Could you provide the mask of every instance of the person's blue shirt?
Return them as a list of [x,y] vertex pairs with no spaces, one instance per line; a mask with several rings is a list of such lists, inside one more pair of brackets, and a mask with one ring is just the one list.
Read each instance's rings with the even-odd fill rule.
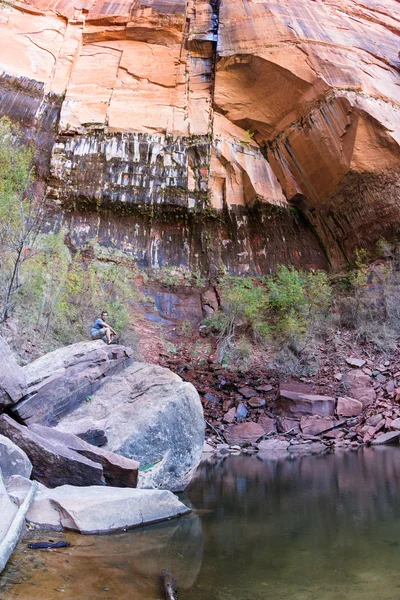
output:
[[91,338],[94,339],[103,339],[103,341],[106,341],[105,330],[104,321],[100,318],[98,318],[95,322],[91,329]]
[[92,330],[100,330],[100,329],[104,328],[104,323],[102,319],[100,318],[98,318],[95,322],[92,328]]

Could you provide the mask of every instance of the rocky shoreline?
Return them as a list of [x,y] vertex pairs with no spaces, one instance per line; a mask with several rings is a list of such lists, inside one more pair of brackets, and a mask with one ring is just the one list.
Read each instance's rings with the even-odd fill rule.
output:
[[0,564],[4,567],[26,523],[31,527],[58,531],[73,530],[86,534],[110,533],[181,516],[191,511],[172,491],[184,489],[201,459],[204,436],[204,423],[202,405],[194,387],[169,370],[156,365],[134,362],[131,349],[121,346],[107,346],[101,341],[82,342],[56,350],[22,368],[17,364],[5,341],[0,338],[0,503],[2,518],[0,528]]
[[245,373],[228,370],[210,360],[199,367],[184,356],[167,360],[162,366],[135,362],[129,348],[105,345],[102,341],[73,344],[46,355],[24,367],[19,367],[2,339],[0,359],[2,364],[0,386],[0,498],[5,516],[0,533],[0,545],[29,495],[34,497],[23,518],[32,527],[62,531],[67,529],[89,534],[117,531],[182,515],[190,511],[172,492],[184,488],[190,480],[201,458],[213,453],[220,458],[233,454],[255,454],[262,460],[292,458],[341,450],[357,450],[360,446],[400,443],[400,363],[398,354],[381,361],[362,356],[362,352],[345,353],[346,343],[333,362],[329,347],[325,349],[326,360],[314,377],[281,377],[271,368],[255,366]]
[[167,365],[196,386],[201,396],[207,425],[206,434],[207,451],[225,454],[237,452],[292,456],[328,452],[337,449],[357,449],[364,445],[398,443],[400,436],[400,362],[398,354],[391,356],[389,360],[374,360],[352,355],[346,355],[344,351],[336,355],[334,361],[327,347],[325,360],[318,374],[313,377],[280,377],[273,369],[258,366],[244,373],[230,371],[210,362],[195,370],[183,357],[166,361]]

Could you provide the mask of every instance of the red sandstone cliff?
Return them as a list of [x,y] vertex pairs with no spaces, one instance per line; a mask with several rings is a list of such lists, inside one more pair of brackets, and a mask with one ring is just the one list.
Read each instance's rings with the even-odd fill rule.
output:
[[[39,177],[46,182],[57,212],[72,230],[77,244],[92,237],[118,245],[147,264],[190,264],[213,270],[223,261],[232,271],[263,273],[280,262],[323,267],[326,260],[308,223],[312,225],[334,265],[341,265],[360,246],[372,247],[381,236],[395,236],[400,220],[400,133],[399,42],[400,10],[398,1],[387,0],[384,9],[378,0],[283,0],[279,2],[178,0],[174,2],[84,0],[75,4],[67,0],[36,0],[6,4],[0,12],[1,55],[0,110],[21,121],[38,144]],[[207,205],[219,210],[223,216],[218,223],[208,218]],[[302,211],[308,222],[288,212],[288,201]]]

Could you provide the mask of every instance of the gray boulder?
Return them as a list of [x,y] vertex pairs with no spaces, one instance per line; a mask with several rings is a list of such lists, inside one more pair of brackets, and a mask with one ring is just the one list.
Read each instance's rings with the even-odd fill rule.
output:
[[[27,521],[40,528],[61,530],[66,529],[75,530],[85,534],[96,534],[107,533],[157,522],[186,514],[191,511],[171,492],[166,490],[143,490],[123,488],[105,488],[96,486],[84,487],[77,487],[66,485],[54,489],[50,489],[40,486],[33,503],[27,515]],[[31,482],[19,477],[12,480],[8,488],[11,496],[17,504],[21,504],[26,496]]]
[[32,471],[32,465],[26,453],[16,445],[8,438],[0,434],[0,471],[2,472],[4,483],[7,484],[9,478],[14,475],[20,475],[29,479]]
[[55,426],[63,416],[68,414],[85,401],[89,401],[94,392],[104,383],[105,378],[121,370],[133,361],[131,349],[123,346],[109,345],[100,340],[79,343],[64,347],[43,356],[24,367],[22,372],[26,378],[27,388],[25,396],[13,409],[20,420],[29,425],[33,423],[49,426]]
[[75,422],[89,418],[95,427],[100,421],[104,427],[108,441],[105,448],[122,455],[137,460],[141,463],[138,486],[144,488],[161,487],[165,489],[180,490],[186,486],[201,458],[204,439],[204,424],[203,411],[199,396],[192,384],[183,382],[181,378],[167,369],[151,364],[135,363],[121,373],[108,378],[104,385],[92,397],[91,401],[84,403],[71,414],[62,418],[57,428],[66,431],[75,427]]
[[0,409],[10,406],[20,400],[26,393],[26,378],[22,368],[17,363],[7,342],[0,336]]

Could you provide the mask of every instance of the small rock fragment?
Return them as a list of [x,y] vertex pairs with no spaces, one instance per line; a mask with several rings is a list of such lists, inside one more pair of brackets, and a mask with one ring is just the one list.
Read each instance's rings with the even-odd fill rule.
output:
[[253,397],[248,400],[248,405],[252,408],[257,408],[264,407],[266,403],[264,398],[259,397]]
[[346,363],[351,366],[355,368],[362,368],[366,363],[366,361],[365,360],[353,357],[350,357],[346,358]]
[[229,424],[234,422],[236,415],[236,409],[237,408],[233,407],[224,415],[223,420],[223,422]]
[[273,386],[269,385],[261,385],[263,386],[258,386],[257,385],[256,390],[260,392],[264,392],[266,393],[273,390]]
[[243,403],[239,403],[236,413],[236,419],[244,419],[247,417],[248,413],[248,411],[246,407]]
[[245,398],[250,398],[257,395],[257,393],[255,389],[251,387],[246,386],[244,387],[239,389],[239,393]]
[[205,398],[208,402],[215,403],[219,403],[220,401],[220,399],[215,396],[214,395],[210,393],[206,393],[204,396],[204,400]]

